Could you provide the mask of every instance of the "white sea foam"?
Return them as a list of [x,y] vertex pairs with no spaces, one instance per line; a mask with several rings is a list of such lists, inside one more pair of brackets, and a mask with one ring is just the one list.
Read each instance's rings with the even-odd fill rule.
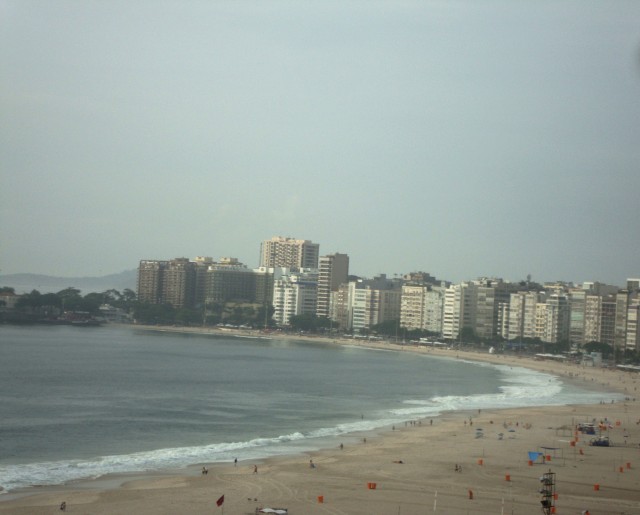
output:
[[[524,368],[490,364],[478,363],[478,366],[494,367],[502,373],[503,384],[496,393],[461,396],[435,396],[426,400],[408,400],[403,403],[405,407],[392,410],[393,414],[406,417],[423,417],[436,416],[443,412],[450,411],[459,411],[483,409],[496,409],[535,406],[576,404],[598,402],[603,399],[603,394],[598,392],[591,392],[574,389],[567,389],[563,383],[558,377]],[[608,394],[607,398],[622,398],[616,394],[612,396]]]
[[64,484],[76,480],[97,478],[109,474],[122,474],[155,470],[184,468],[196,463],[230,462],[237,457],[241,460],[257,459],[318,448],[312,442],[316,439],[328,438],[359,431],[367,431],[397,422],[399,419],[391,418],[372,421],[363,421],[318,429],[305,434],[297,432],[272,438],[259,438],[244,442],[223,443],[204,446],[172,448],[121,455],[103,456],[88,460],[73,460],[0,466],[0,486],[7,492],[26,487]]

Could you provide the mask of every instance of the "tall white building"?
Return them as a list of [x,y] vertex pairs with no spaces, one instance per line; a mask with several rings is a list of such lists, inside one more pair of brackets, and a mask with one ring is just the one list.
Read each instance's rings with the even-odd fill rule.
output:
[[418,329],[440,334],[442,333],[443,310],[444,304],[444,294],[445,288],[431,285],[422,284],[418,285],[403,285],[402,289],[400,323],[401,327],[408,329]]
[[442,334],[443,338],[449,340],[455,340],[459,337],[461,329],[462,311],[463,307],[461,302],[463,286],[461,284],[452,285],[445,290],[444,297]]
[[296,315],[311,314],[315,314],[316,310],[317,288],[318,275],[316,269],[304,269],[294,272],[288,269],[284,269],[274,280],[273,293],[273,305],[274,311],[273,318],[277,325],[282,326],[288,325],[292,316]]
[[347,308],[340,311],[346,311],[347,330],[352,330],[356,333],[369,330],[375,325],[391,320],[396,320],[400,319],[401,288],[397,282],[387,279],[384,274],[373,279],[360,279],[348,282]]
[[630,301],[627,310],[627,326],[625,346],[625,350],[630,351],[638,351],[640,348],[640,298],[636,297]]
[[425,312],[424,305],[424,294],[428,287],[425,285],[409,285],[402,285],[401,307],[400,326],[410,330],[419,329],[423,329]]
[[551,343],[558,343],[569,339],[570,321],[570,313],[568,299],[564,294],[551,294],[544,305],[545,309],[544,329],[542,330],[541,341]]
[[[620,343],[619,348],[624,351],[637,352],[640,350],[640,279],[634,278],[627,279],[626,289],[618,293],[619,298],[616,307],[616,344]],[[617,310],[619,306],[622,311],[619,318]],[[625,302],[620,302],[623,297],[627,297]],[[624,337],[621,336],[624,331]]]
[[472,331],[475,336],[485,339],[493,339],[499,332],[500,307],[509,300],[509,285],[500,279],[483,278],[472,282],[464,282],[458,285],[453,285],[445,291],[442,334],[443,338],[453,340],[458,339],[461,331],[466,328]]
[[536,307],[539,302],[543,302],[544,298],[544,294],[533,292],[524,291],[510,294],[509,307],[508,333],[503,335],[507,340],[518,340],[522,338],[536,338]]
[[594,342],[602,342],[601,328],[602,314],[602,304],[603,298],[598,295],[587,295],[585,299],[585,317],[584,340],[585,343]]
[[424,322],[423,329],[432,333],[442,334],[444,298],[445,286],[436,286],[425,292],[424,307]]

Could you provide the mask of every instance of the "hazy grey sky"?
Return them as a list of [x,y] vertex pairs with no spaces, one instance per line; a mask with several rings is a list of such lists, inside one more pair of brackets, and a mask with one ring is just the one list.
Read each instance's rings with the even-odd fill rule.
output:
[[368,276],[421,270],[455,281],[490,275],[518,281],[530,273],[535,280],[597,280],[618,284],[640,273],[640,1],[415,1],[362,2],[334,1],[58,1],[0,0],[0,217],[0,273],[32,272],[66,276],[103,275],[137,267],[139,259],[167,259],[180,256],[235,256],[250,267],[257,266],[260,242],[278,234],[319,242],[321,254],[346,251],[351,257],[351,273]]

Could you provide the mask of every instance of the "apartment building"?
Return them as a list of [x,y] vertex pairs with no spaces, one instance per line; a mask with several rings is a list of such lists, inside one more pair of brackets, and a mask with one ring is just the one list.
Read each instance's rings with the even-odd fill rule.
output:
[[348,279],[349,263],[349,258],[347,254],[334,253],[319,258],[318,282],[317,287],[317,301],[316,316],[330,318],[331,293],[338,290],[341,284],[346,283]]
[[615,295],[615,311],[614,334],[614,350],[624,352],[626,347],[627,333],[627,317],[631,298],[631,294],[627,289],[621,290]]
[[[500,334],[500,327],[506,327],[505,317],[512,310],[503,306],[510,302],[510,293],[515,286],[498,279],[481,278],[475,281],[461,283],[450,287],[445,291],[444,302],[442,332],[443,338],[453,340],[458,339],[462,330],[467,327],[477,337],[489,340]],[[516,313],[520,312],[516,308]]]
[[142,260],[139,264],[137,278],[137,293],[139,301],[155,304],[170,304],[176,308],[193,308],[195,297],[195,282],[196,278],[195,265],[186,258],[176,258],[168,261],[154,260]]
[[427,285],[416,285],[406,284],[402,286],[401,307],[400,323],[401,327],[412,330],[423,330],[425,314],[425,292],[427,289]]
[[635,297],[630,300],[627,310],[627,329],[625,347],[625,351],[637,352],[640,348],[640,298]]
[[600,337],[598,341],[605,343],[613,347],[615,342],[616,307],[616,299],[615,295],[609,295],[605,297],[601,297],[600,330]]
[[627,335],[625,345],[625,350],[628,351],[640,352],[640,279],[627,279],[627,290],[629,293],[629,300],[627,310]]
[[163,271],[167,268],[168,261],[150,260],[140,260],[137,272],[137,297],[140,302],[155,304],[161,303],[162,299],[162,291]]
[[443,320],[444,294],[446,287],[444,286],[433,286],[424,293],[424,308],[423,329],[432,333],[438,334],[442,334]]
[[538,295],[534,292],[522,291],[510,294],[509,302],[508,321],[506,325],[507,329],[506,333],[503,333],[503,337],[508,340],[520,340],[527,337],[533,338],[535,323],[535,306],[538,301]]
[[402,286],[400,320],[400,326],[407,329],[412,329],[423,330],[439,334],[442,332],[442,325],[445,287],[435,286],[427,284],[406,284]]
[[263,303],[272,301],[272,274],[267,271],[256,271],[249,269],[235,258],[225,256],[215,263],[211,257],[198,257],[193,261],[183,257],[170,260],[141,260],[138,268],[137,293],[139,301],[157,304],[170,304],[176,308],[201,308],[206,303],[222,303],[230,301],[254,302]]
[[331,292],[330,313],[329,317],[335,327],[339,327],[343,330],[348,330],[350,323],[350,316],[351,310],[349,304],[349,297],[350,287],[349,283],[344,283],[339,286],[337,291]]
[[442,335],[444,339],[451,340],[455,340],[459,338],[462,327],[461,325],[463,314],[462,312],[463,308],[462,298],[463,294],[463,284],[450,285],[444,292],[443,316]]
[[586,308],[587,291],[583,289],[578,289],[574,288],[569,290],[568,294],[569,310],[569,342],[572,344],[580,347],[585,344]]
[[164,271],[164,279],[162,283],[162,297],[165,303],[171,304],[176,309],[193,307],[195,298],[195,281],[196,277],[195,266],[188,258],[177,258],[169,261],[168,265]]
[[543,342],[552,343],[557,343],[565,341],[569,338],[570,318],[569,302],[567,296],[563,294],[553,293],[548,297],[544,305],[544,324],[541,328],[540,338]]
[[490,340],[495,338],[498,334],[499,306],[509,300],[511,285],[499,279],[483,279],[473,285],[475,305],[475,315],[471,326],[474,332],[477,337]]
[[195,294],[194,303],[195,307],[200,307],[204,306],[205,301],[206,279],[208,267],[214,263],[213,257],[203,256],[197,256],[193,261],[195,268]]
[[273,298],[274,277],[279,269],[262,267],[258,268],[253,270],[255,278],[255,302],[261,304],[272,304]]
[[534,338],[537,338],[541,340],[545,337],[546,332],[547,320],[547,307],[546,302],[536,304],[535,309],[535,317],[534,334]]
[[299,315],[316,313],[317,288],[318,284],[318,272],[314,269],[303,269],[299,271],[283,268],[279,272],[274,280],[273,291],[273,306],[274,310],[273,319],[278,325],[283,326],[288,325],[292,316]]
[[602,312],[603,298],[597,295],[586,295],[585,299],[584,322],[584,343],[595,342],[602,342]]
[[383,274],[372,279],[356,279],[340,286],[338,291],[332,293],[331,313],[332,319],[344,329],[357,333],[370,330],[374,325],[390,320],[398,320],[400,316],[400,306],[402,293],[401,286],[401,280],[389,279]]
[[282,267],[297,270],[304,268],[318,268],[319,254],[319,245],[308,240],[302,240],[277,236],[261,242],[260,259],[260,267]]
[[208,265],[205,277],[205,301],[207,304],[218,303],[223,303],[232,301],[237,302],[255,302],[256,298],[256,274],[245,265],[241,263],[234,257],[222,258],[219,262],[211,263]]

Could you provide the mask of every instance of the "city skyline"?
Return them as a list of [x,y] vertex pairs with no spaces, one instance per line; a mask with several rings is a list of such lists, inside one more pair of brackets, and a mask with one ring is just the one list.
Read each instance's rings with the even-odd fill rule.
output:
[[97,3],[6,0],[0,10],[0,54],[5,79],[0,84],[3,117],[0,121],[0,274],[37,273],[61,277],[96,277],[133,269],[140,259],[170,259],[180,256],[234,256],[252,268],[259,263],[259,242],[276,234],[319,241],[321,254],[348,253],[352,272],[367,277],[423,270],[454,283],[483,276],[513,280],[597,282],[620,285],[639,272],[640,122],[640,4],[636,2],[519,2],[405,2],[241,3],[121,2]]
[[[31,275],[63,280],[67,278],[84,280],[89,278],[98,280],[103,277],[114,276],[130,272],[136,272],[141,262],[147,261],[152,262],[168,262],[174,260],[187,260],[192,262],[197,261],[208,260],[212,264],[224,263],[228,261],[236,262],[240,266],[245,267],[250,270],[258,269],[264,266],[260,262],[260,257],[255,265],[249,264],[234,256],[206,256],[202,253],[195,256],[188,256],[181,254],[171,257],[167,256],[139,259],[135,266],[128,269],[102,275],[68,276],[56,276],[39,272],[29,272],[3,273],[0,269],[0,276]],[[639,274],[637,269],[635,273],[628,274],[624,279],[617,283],[603,281],[593,277],[580,280],[568,280],[560,278],[550,279],[536,278],[529,274],[525,277],[511,278],[499,274],[495,275],[481,274],[474,277],[462,275],[460,279],[453,279],[435,274],[431,276],[438,281],[448,282],[454,284],[458,284],[481,279],[499,279],[509,283],[516,283],[524,281],[535,283],[544,284],[564,283],[578,285],[586,283],[597,283],[624,288],[626,283],[630,280],[635,280]],[[416,268],[391,273],[387,271],[382,271],[369,275],[359,273],[353,270],[349,271],[351,276],[366,279],[372,279],[376,277],[383,276],[391,278],[424,273],[430,276],[433,271]],[[332,252],[326,253],[320,251],[319,258],[326,258],[335,255],[344,255],[349,260],[349,253]],[[309,242],[319,247],[319,244],[310,240],[297,240]],[[311,269],[318,269],[318,267],[311,267]],[[280,238],[279,236],[270,239]]]
[[[230,257],[216,264],[211,257],[200,257],[193,261],[183,258],[166,261],[140,261],[137,278],[138,301],[145,305],[170,306],[174,309],[193,309],[198,323],[244,325],[267,324],[267,305],[273,308],[272,320],[279,326],[289,326],[294,316],[311,316],[330,321],[342,329],[356,333],[373,330],[381,324],[392,323],[397,329],[427,331],[450,341],[458,340],[464,334],[490,341],[498,336],[508,341],[530,338],[549,343],[568,342],[578,346],[591,342],[606,343],[618,349],[637,351],[640,346],[640,279],[629,279],[625,288],[593,282],[578,286],[563,284],[510,283],[497,279],[487,278],[455,284],[440,280],[427,273],[420,272],[392,278],[379,276],[372,279],[358,278],[348,273],[348,255],[338,254],[317,258],[318,245],[308,240],[273,238],[262,243],[262,267],[252,270]],[[300,267],[302,259],[310,259],[314,268]],[[150,310],[152,317],[161,317],[160,312]]]

